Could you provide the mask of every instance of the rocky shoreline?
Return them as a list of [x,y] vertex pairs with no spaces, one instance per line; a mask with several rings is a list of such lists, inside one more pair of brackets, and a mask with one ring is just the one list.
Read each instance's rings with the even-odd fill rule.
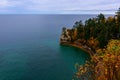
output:
[[62,31],[62,33],[60,39],[60,45],[63,45],[70,46],[78,48],[83,51],[87,53],[89,53],[90,56],[93,56],[94,54],[94,53],[91,49],[91,48],[86,45],[84,45],[77,41],[71,42],[71,36],[69,34],[70,32],[70,28],[69,30],[64,27]]
[[81,45],[75,43],[71,43],[67,42],[65,43],[60,43],[60,45],[71,46],[79,49],[87,53],[91,56],[93,56],[95,54],[89,47]]

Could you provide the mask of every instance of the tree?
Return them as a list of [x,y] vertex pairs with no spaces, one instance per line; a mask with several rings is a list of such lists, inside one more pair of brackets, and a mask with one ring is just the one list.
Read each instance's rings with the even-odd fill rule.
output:
[[84,26],[81,20],[74,23],[76,24],[73,25],[73,29],[77,28],[75,29],[77,29],[77,38],[84,38],[84,35],[81,34],[84,34]]
[[78,70],[75,75],[76,76],[75,79],[80,80],[120,80],[120,52],[119,54],[120,48],[120,40],[110,40],[106,48],[97,50],[97,51],[96,55],[92,56],[91,61],[87,61],[86,64],[85,64],[81,66],[77,66],[77,70]]
[[116,13],[117,19],[117,25],[118,23],[117,27],[118,25],[119,34],[118,35],[120,39],[120,7]]
[[105,16],[104,15],[100,13],[97,17],[98,21],[98,23],[105,23]]

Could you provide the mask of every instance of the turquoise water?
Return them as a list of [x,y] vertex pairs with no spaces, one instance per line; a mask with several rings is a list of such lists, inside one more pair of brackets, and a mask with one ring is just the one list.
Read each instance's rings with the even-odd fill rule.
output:
[[63,26],[72,26],[74,22],[81,19],[83,20],[96,15],[0,15],[0,80],[71,80],[76,70],[75,69],[75,63],[84,64],[87,59],[90,58],[88,54],[76,48],[65,46],[60,46],[59,43],[59,37]]

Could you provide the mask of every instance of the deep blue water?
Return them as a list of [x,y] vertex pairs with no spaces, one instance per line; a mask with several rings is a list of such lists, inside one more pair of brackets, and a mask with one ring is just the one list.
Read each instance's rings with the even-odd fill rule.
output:
[[88,17],[93,17],[96,15],[0,15],[0,80],[71,80],[75,71],[75,63],[84,64],[85,60],[89,58],[88,54],[78,49],[72,47],[62,46],[59,45],[59,39],[61,32],[62,27],[66,26],[71,29],[75,21],[84,20],[90,18]]

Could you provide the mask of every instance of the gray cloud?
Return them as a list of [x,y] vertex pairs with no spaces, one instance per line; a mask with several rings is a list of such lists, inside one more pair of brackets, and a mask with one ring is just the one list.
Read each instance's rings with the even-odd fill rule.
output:
[[80,10],[114,10],[118,9],[119,6],[120,8],[120,1],[116,0],[108,0],[110,1],[106,0],[0,0],[0,12],[3,12],[8,10],[9,11],[15,11],[13,12],[23,11],[21,10],[28,12],[33,12],[48,11],[62,11],[69,10],[67,11],[71,10],[69,11]]

